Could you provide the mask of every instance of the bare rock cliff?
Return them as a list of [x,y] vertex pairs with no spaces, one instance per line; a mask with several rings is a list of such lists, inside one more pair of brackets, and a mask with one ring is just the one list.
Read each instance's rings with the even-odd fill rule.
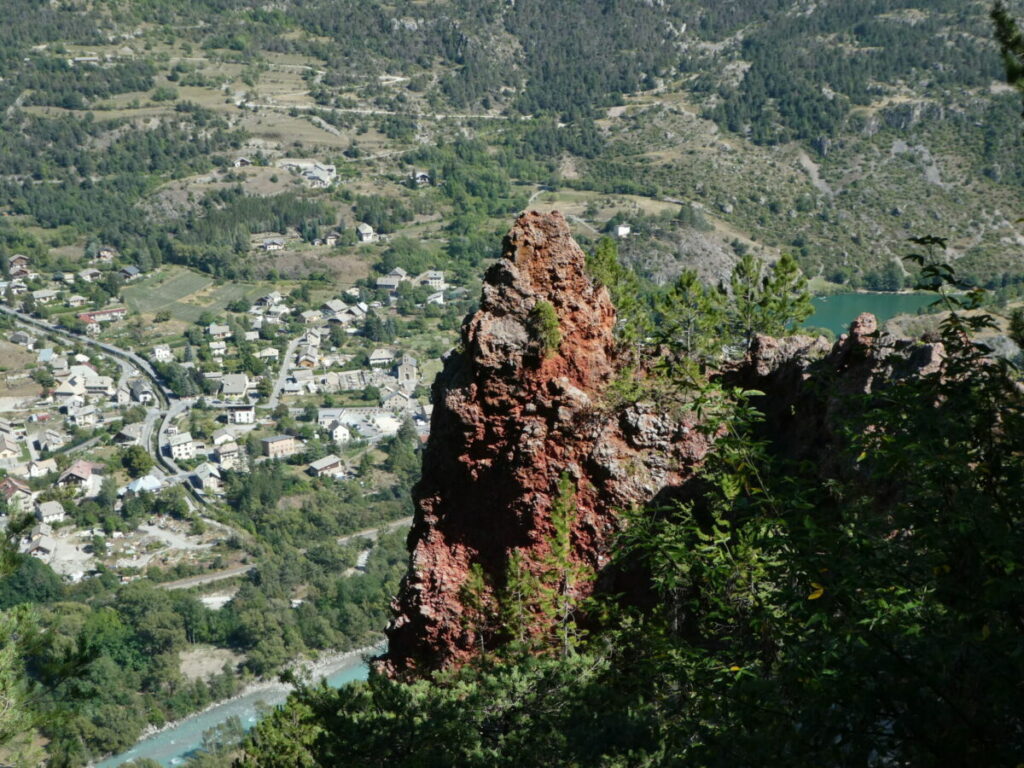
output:
[[[606,288],[594,286],[585,271],[585,257],[560,214],[527,213],[520,217],[505,239],[502,258],[486,274],[479,310],[464,323],[461,348],[449,356],[434,386],[434,413],[420,481],[414,489],[415,517],[409,540],[412,561],[394,606],[395,616],[387,630],[389,649],[382,666],[393,675],[440,668],[461,662],[473,654],[480,641],[464,617],[464,586],[473,562],[482,565],[490,584],[501,585],[510,553],[517,549],[528,569],[540,569],[551,533],[550,510],[563,472],[571,478],[577,490],[572,536],[574,556],[596,574],[607,563],[610,540],[620,526],[617,510],[648,502],[665,488],[679,485],[702,459],[709,445],[684,418],[671,418],[649,406],[607,409],[602,397],[617,373],[614,352],[615,312]],[[557,349],[545,349],[537,330],[538,305],[544,301],[554,309],[561,337]]]

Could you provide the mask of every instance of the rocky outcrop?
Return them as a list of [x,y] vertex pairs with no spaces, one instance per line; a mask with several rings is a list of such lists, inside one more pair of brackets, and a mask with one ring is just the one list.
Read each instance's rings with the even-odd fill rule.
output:
[[[435,384],[431,435],[424,454],[422,478],[414,489],[415,516],[410,538],[411,564],[396,600],[394,618],[387,630],[389,649],[382,663],[391,674],[440,668],[463,661],[479,647],[481,639],[467,618],[463,600],[471,565],[481,565],[489,588],[501,589],[510,555],[517,550],[525,567],[540,573],[552,532],[549,514],[563,473],[571,479],[576,492],[571,536],[575,560],[596,575],[608,561],[609,544],[621,525],[618,510],[646,503],[667,488],[678,486],[701,461],[710,444],[687,414],[671,415],[651,405],[611,408],[605,394],[617,373],[613,333],[616,317],[607,289],[593,285],[585,270],[585,258],[560,214],[526,213],[505,237],[502,257],[486,274],[479,309],[463,326],[461,348],[450,355]],[[546,303],[557,318],[558,344],[544,343],[538,323]],[[576,588],[581,597],[593,587],[587,579]]]
[[[616,401],[612,385],[618,375],[614,335],[616,316],[607,290],[592,283],[585,270],[585,258],[560,214],[527,213],[520,217],[505,239],[502,257],[486,274],[479,309],[463,323],[461,348],[449,355],[434,387],[434,413],[420,481],[414,488],[415,518],[409,537],[410,566],[394,604],[394,618],[386,631],[390,647],[379,663],[388,674],[403,676],[456,665],[503,638],[473,615],[504,589],[510,559],[539,579],[551,568],[552,508],[558,498],[560,477],[567,476],[576,492],[571,517],[571,558],[589,575],[574,584],[575,597],[585,597],[599,584],[644,603],[629,570],[607,568],[614,537],[622,526],[621,510],[674,498],[698,501],[703,487],[693,480],[713,441],[684,407]],[[863,407],[863,400],[891,380],[937,370],[942,358],[942,345],[915,343],[881,334],[872,315],[862,315],[833,347],[819,337],[757,338],[745,360],[715,374],[726,384],[764,392],[755,402],[765,414],[764,436],[776,452],[819,464],[824,476],[843,469],[833,426],[844,408]],[[552,619],[534,610],[528,631],[535,634],[549,630]]]

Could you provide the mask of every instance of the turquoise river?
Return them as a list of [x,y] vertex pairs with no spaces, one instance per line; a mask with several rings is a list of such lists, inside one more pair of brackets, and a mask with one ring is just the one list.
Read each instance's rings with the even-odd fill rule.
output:
[[[257,723],[261,708],[283,704],[289,692],[280,685],[250,692],[228,700],[183,720],[171,727],[142,740],[129,750],[96,763],[94,768],[114,768],[134,759],[150,758],[166,768],[183,764],[187,756],[201,746],[203,733],[234,716],[238,717],[247,730]],[[331,687],[339,687],[355,680],[367,679],[368,669],[362,657],[357,655],[346,659],[325,677]],[[375,649],[372,653],[378,653],[381,649]]]

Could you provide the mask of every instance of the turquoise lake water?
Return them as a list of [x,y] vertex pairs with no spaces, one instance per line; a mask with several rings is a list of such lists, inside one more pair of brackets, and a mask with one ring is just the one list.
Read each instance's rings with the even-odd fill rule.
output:
[[847,332],[850,324],[860,313],[869,312],[875,315],[881,324],[899,314],[914,314],[920,309],[926,307],[935,300],[934,294],[922,293],[899,294],[895,293],[848,293],[813,298],[812,302],[815,308],[814,314],[805,321],[804,325],[828,328],[838,335]]
[[[114,768],[128,761],[139,758],[149,758],[168,768],[183,764],[187,755],[201,746],[203,733],[233,716],[237,716],[247,730],[258,722],[258,707],[263,705],[276,706],[283,704],[288,695],[286,691],[271,690],[256,692],[230,700],[185,720],[175,727],[154,735],[139,742],[129,750],[98,763],[95,768]],[[368,675],[368,668],[361,658],[356,657],[326,677],[328,685],[336,688],[353,681],[365,679]]]

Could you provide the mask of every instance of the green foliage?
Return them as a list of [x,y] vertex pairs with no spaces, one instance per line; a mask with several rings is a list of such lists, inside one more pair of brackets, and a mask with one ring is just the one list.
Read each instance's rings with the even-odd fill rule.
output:
[[131,477],[136,478],[140,477],[148,473],[152,469],[155,464],[154,460],[150,454],[143,446],[137,445],[131,445],[122,452],[121,459],[121,463]]
[[587,271],[596,284],[607,287],[614,303],[618,317],[616,332],[623,344],[627,345],[640,343],[647,338],[651,330],[650,310],[644,299],[644,292],[641,288],[640,280],[633,271],[621,263],[618,256],[618,247],[616,241],[607,236],[598,241],[594,253],[587,258]]
[[541,356],[545,357],[557,351],[562,340],[559,318],[553,304],[544,300],[538,300],[531,310],[529,315],[530,333],[535,342],[540,346]]
[[730,281],[732,301],[727,310],[731,332],[744,347],[748,348],[757,334],[780,336],[792,331],[814,312],[806,281],[792,256],[784,254],[769,271],[757,257],[747,253],[742,256],[735,268]]

